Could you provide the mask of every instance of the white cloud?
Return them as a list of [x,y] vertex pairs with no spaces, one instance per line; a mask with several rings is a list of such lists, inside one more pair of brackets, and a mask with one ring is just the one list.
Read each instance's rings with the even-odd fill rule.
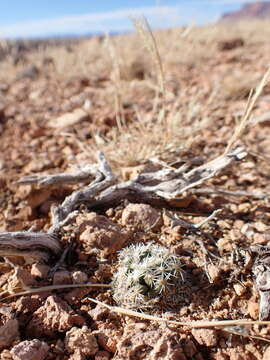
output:
[[51,19],[36,20],[0,26],[0,38],[29,37],[35,37],[53,35],[75,34],[79,35],[94,32],[123,31],[132,29],[132,25],[129,19],[129,16],[136,16],[145,15],[153,27],[172,26],[180,25],[180,18],[179,14],[180,8],[176,6],[158,6],[154,7],[133,8],[111,11],[112,12],[94,13],[62,17]]

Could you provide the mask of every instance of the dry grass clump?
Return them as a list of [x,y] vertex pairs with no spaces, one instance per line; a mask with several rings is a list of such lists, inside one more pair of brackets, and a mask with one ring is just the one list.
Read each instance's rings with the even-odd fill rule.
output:
[[258,82],[259,79],[252,74],[248,74],[244,77],[243,78],[243,74],[231,74],[233,75],[226,76],[223,81],[222,83],[221,90],[222,96],[224,96],[225,100],[240,100],[247,99],[252,89],[253,89],[257,86]]
[[87,150],[92,154],[98,149],[103,151],[110,162],[114,170],[127,166],[135,166],[152,159],[167,154],[173,153],[179,155],[191,147],[199,138],[200,132],[204,129],[209,126],[210,119],[207,115],[207,110],[203,101],[203,94],[188,100],[184,93],[175,102],[166,104],[164,116],[166,120],[160,119],[160,109],[159,104],[148,112],[144,112],[137,106],[133,106],[134,116],[133,121],[120,128],[112,128],[110,132],[105,136],[101,136],[97,134],[93,134],[96,144],[93,148]]

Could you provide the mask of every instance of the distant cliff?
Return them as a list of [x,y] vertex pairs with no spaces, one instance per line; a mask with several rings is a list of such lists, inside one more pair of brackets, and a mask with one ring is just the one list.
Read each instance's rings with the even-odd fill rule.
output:
[[256,1],[256,2],[245,4],[242,7],[239,11],[230,12],[226,13],[221,17],[220,21],[223,22],[227,22],[243,20],[252,19],[270,19],[270,2],[268,1]]

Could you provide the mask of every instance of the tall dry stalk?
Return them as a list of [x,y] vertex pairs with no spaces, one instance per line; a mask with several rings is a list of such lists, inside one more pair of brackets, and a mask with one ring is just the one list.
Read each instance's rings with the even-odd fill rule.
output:
[[250,124],[251,114],[255,104],[263,90],[269,79],[270,73],[270,67],[269,67],[255,91],[255,92],[251,91],[245,110],[245,111],[241,120],[238,125],[237,125],[231,138],[227,145],[226,149],[224,153],[227,154],[231,151],[236,142],[242,135],[247,126]]
[[158,76],[158,80],[159,90],[160,95],[162,104],[161,112],[159,114],[159,121],[163,121],[166,127],[165,112],[165,104],[166,94],[165,79],[163,67],[161,58],[156,41],[150,26],[146,18],[143,16],[139,18],[131,18],[134,25],[144,44],[152,58],[155,65]]
[[113,70],[113,74],[112,79],[115,90],[114,94],[115,96],[115,106],[116,120],[117,126],[119,131],[122,132],[125,125],[125,121],[123,113],[122,101],[121,86],[121,78],[120,65],[118,59],[118,58],[115,47],[113,43],[108,34],[106,34],[105,45],[107,48],[111,58],[112,62]]

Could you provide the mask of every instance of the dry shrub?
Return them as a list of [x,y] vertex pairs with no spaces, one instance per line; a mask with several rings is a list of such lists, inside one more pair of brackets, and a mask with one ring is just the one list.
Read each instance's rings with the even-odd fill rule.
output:
[[139,109],[135,107],[135,113],[134,120],[131,124],[127,124],[120,132],[117,128],[113,128],[109,134],[105,137],[96,136],[95,138],[97,147],[93,150],[99,149],[104,151],[114,169],[120,168],[124,166],[134,166],[143,162],[147,159],[158,157],[164,154],[175,153],[179,154],[190,147],[196,141],[201,130],[209,125],[209,117],[203,113],[203,105],[198,98],[196,103],[192,100],[186,103],[181,104],[181,97],[176,103],[167,105],[165,112],[166,121],[158,121],[159,109],[155,112],[145,113],[141,114]]
[[240,100],[247,99],[252,89],[254,89],[257,85],[259,81],[259,77],[254,77],[254,74],[245,74],[245,76],[242,75],[244,74],[234,74],[225,77],[221,85],[221,91],[222,95],[225,99],[226,100]]

